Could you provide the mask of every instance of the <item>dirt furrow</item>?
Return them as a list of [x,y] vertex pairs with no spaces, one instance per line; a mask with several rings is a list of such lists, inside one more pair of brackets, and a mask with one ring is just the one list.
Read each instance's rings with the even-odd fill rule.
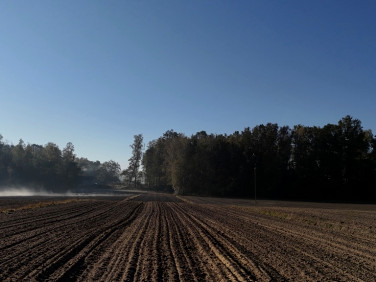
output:
[[[285,235],[285,240],[290,240],[293,247],[294,246],[299,246],[299,241],[303,252],[308,256],[310,255],[305,250],[311,250],[311,259],[313,254],[317,252],[317,260],[324,266],[329,262],[324,261],[331,259],[330,269],[338,269],[338,273],[342,273],[343,266],[347,264],[347,274],[342,274],[350,280],[354,279],[351,273],[360,269],[366,269],[368,273],[376,271],[375,266],[375,252],[363,245],[363,248],[357,248],[357,244],[352,244],[352,241],[345,241],[342,236],[338,236],[339,238],[329,236],[323,233],[322,230],[311,229],[308,231],[307,227],[287,225],[283,220],[279,220],[267,218],[264,218],[259,221],[259,225],[263,226],[270,231],[268,232],[280,236]],[[365,280],[370,277],[364,277]],[[324,270],[328,268],[326,266]]]
[[[21,255],[25,250],[39,246],[40,236],[44,242],[46,237],[48,238],[51,233],[60,233],[58,232],[66,233],[66,230],[70,228],[80,226],[80,224],[89,220],[95,220],[104,216],[104,214],[110,212],[114,207],[107,204],[99,209],[97,205],[88,209],[83,211],[82,210],[75,214],[65,217],[63,212],[62,217],[58,218],[52,222],[43,223],[43,225],[33,228],[27,227],[17,233],[2,239],[0,250],[5,249],[12,252],[13,256],[17,257],[19,252]],[[44,215],[38,215],[43,220]],[[11,258],[7,257],[7,261]]]
[[[80,218],[80,221],[83,220],[82,224],[77,224],[77,222],[71,222],[67,225],[72,229],[70,230],[65,227],[61,229],[56,228],[56,230],[52,224],[51,227],[50,232],[46,232],[46,235],[42,236],[41,238],[47,237],[43,244],[36,246],[32,249],[27,248],[25,244],[25,248],[20,250],[20,255],[14,258],[13,264],[9,264],[13,261],[5,258],[4,262],[8,265],[14,265],[9,271],[3,271],[3,275],[10,277],[25,277],[34,275],[30,273],[36,273],[43,270],[47,273],[52,272],[51,266],[56,264],[60,257],[64,257],[64,254],[72,252],[72,250],[77,251],[78,246],[84,246],[90,239],[95,232],[94,231],[98,225],[93,222],[90,217]],[[107,217],[103,217],[99,224],[102,222],[103,226],[106,226],[106,221]],[[112,216],[117,213],[115,213],[114,211],[112,215],[108,213],[108,218],[117,218]],[[33,241],[26,240],[27,244]],[[33,268],[29,267],[33,264]]]
[[141,225],[140,223],[141,228],[139,228],[138,232],[133,235],[128,242],[130,248],[125,253],[128,254],[128,258],[126,261],[126,265],[123,273],[122,274],[121,281],[134,281],[135,275],[137,270],[139,266],[140,256],[140,248],[144,241],[147,233],[151,224],[153,210],[150,205],[146,205],[147,207],[143,217],[141,217]]
[[201,268],[197,267],[198,261],[194,256],[196,248],[193,242],[193,238],[189,236],[189,232],[186,228],[185,224],[180,220],[176,210],[174,209],[173,204],[169,203],[169,211],[167,219],[168,227],[170,231],[171,251],[176,261],[175,265],[179,274],[179,279],[189,281],[197,281],[201,280],[206,277],[206,275]]
[[[309,203],[309,209],[304,209],[304,204],[285,203],[280,207],[268,206],[245,206],[246,201],[238,201],[242,206],[224,205],[231,200],[222,199],[216,204],[215,199],[193,198],[201,204],[180,200],[172,195],[153,193],[142,193],[128,198],[116,197],[109,199],[99,198],[88,201],[75,201],[59,205],[54,205],[0,214],[0,281],[160,281],[284,281],[288,280],[309,281],[376,281],[376,236],[376,207],[368,206],[364,209],[322,209],[322,203],[315,208],[315,203]],[[27,199],[15,201],[17,205],[28,205]],[[39,199],[32,199],[32,207]],[[3,200],[7,208],[13,206]]]
[[162,234],[164,234],[163,239],[164,237],[162,248],[167,254],[168,261],[164,267],[168,270],[169,274],[169,280],[178,281],[183,277],[179,271],[181,267],[177,259],[176,255],[173,251],[172,242],[174,239],[174,235],[172,231],[170,219],[171,211],[167,204],[163,204],[162,207],[163,207],[162,220],[163,225]]
[[[313,223],[308,220],[297,220],[271,217],[266,215],[254,214],[253,215],[254,218],[260,218],[260,222],[265,225],[267,222],[271,226],[280,226],[285,229],[295,233],[300,233],[299,236],[308,236],[315,239],[325,237],[325,241],[333,245],[335,249],[341,248],[347,246],[351,247],[345,251],[351,250],[358,253],[356,255],[365,255],[369,253],[369,257],[374,257],[376,252],[370,252],[372,248],[376,251],[376,242],[375,237],[369,237],[365,238],[358,235],[360,234],[349,234],[342,230],[336,231],[331,229],[332,224],[328,223],[326,228],[317,226],[316,222]],[[289,215],[292,217],[297,215]],[[276,211],[277,214],[280,211]],[[309,232],[306,231],[309,229]]]
[[[77,254],[73,256],[68,260],[66,261],[64,265],[59,267],[59,271],[49,278],[53,280],[66,281],[77,280],[88,267],[93,264],[96,259],[98,254],[100,254],[118,238],[120,233],[121,235],[124,231],[125,227],[131,224],[138,216],[142,207],[141,203],[135,207],[131,210],[129,214],[125,214],[125,218],[115,222],[108,226],[107,226],[102,230],[98,230],[95,238],[88,244]],[[73,252],[74,255],[77,252]]]
[[[215,225],[212,221],[211,224],[205,223],[205,221],[201,220],[202,214],[193,213],[189,215],[191,218],[200,229],[204,231],[209,240],[209,244],[213,244],[217,250],[217,253],[221,255],[221,260],[223,260],[222,256],[226,255],[228,261],[225,263],[230,263],[232,269],[237,273],[241,273],[241,276],[248,280],[267,280],[271,278],[270,273],[270,269],[263,269],[258,262],[250,259],[255,256],[245,256],[243,252],[245,248],[239,248],[239,246],[235,241],[220,230],[220,228],[214,228],[221,225],[218,221]],[[273,271],[273,278],[283,279],[285,278],[277,273],[279,272]],[[244,267],[248,265],[248,268]]]
[[[250,278],[250,277],[254,279],[251,274],[245,275],[235,267],[236,263],[234,259],[226,253],[220,252],[226,249],[217,241],[213,240],[215,238],[199,225],[197,223],[188,212],[186,212],[182,209],[178,208],[176,213],[178,217],[180,217],[182,222],[187,226],[187,230],[189,231],[196,242],[196,246],[197,246],[200,252],[200,256],[206,257],[206,263],[209,262],[211,267],[213,267],[220,276],[215,278],[222,278],[220,279],[228,278],[238,280],[246,280]],[[206,269],[207,274],[213,272],[208,269]],[[207,268],[208,264],[204,267]]]
[[[293,236],[288,229],[292,229],[295,231],[300,229],[293,226],[278,227],[281,221],[274,219],[275,223],[265,218],[261,220],[257,217],[249,218],[243,222],[243,228],[239,229],[235,221],[231,221],[231,216],[227,215],[219,219],[222,223],[222,228],[233,226],[230,228],[226,228],[226,233],[231,234],[234,229],[237,234],[247,230],[250,233],[255,230],[249,228],[250,219],[255,221],[257,225],[264,228],[265,233],[258,242],[261,245],[268,246],[264,243],[262,238],[267,238],[271,242],[280,242],[281,248],[277,249],[277,254],[282,254],[284,250],[289,250],[286,256],[280,259],[295,261],[291,265],[298,265],[297,271],[305,269],[301,274],[308,272],[311,277],[327,277],[332,274],[333,278],[339,276],[332,270],[336,270],[343,278],[347,277],[350,282],[355,277],[350,273],[357,273],[361,268],[365,274],[359,276],[366,280],[374,276],[369,274],[374,272],[371,266],[375,267],[374,260],[369,260],[364,263],[360,262],[361,256],[354,256],[355,261],[351,264],[351,258],[348,253],[342,253],[336,248],[329,248],[325,241],[321,241],[325,234],[318,236],[311,240],[307,239],[307,236],[310,236],[308,230],[303,231]],[[211,215],[201,216],[206,220],[210,220],[214,218],[214,213],[218,218],[221,214],[214,207]],[[247,236],[240,236],[237,242],[241,242]],[[265,248],[272,252],[273,246]],[[332,261],[328,267],[327,260]],[[242,222],[241,218],[237,217],[239,222]],[[349,269],[343,273],[343,269]],[[305,267],[308,265],[312,266],[309,268]],[[207,213],[209,209],[204,209]],[[296,277],[298,273],[293,274]],[[297,264],[300,260],[301,264]]]
[[160,206],[157,202],[149,202],[145,203],[154,211],[150,214],[151,220],[149,230],[145,235],[145,239],[140,249],[140,256],[141,258],[135,273],[134,280],[137,281],[143,280],[144,281],[163,281],[164,274],[163,271],[163,258],[161,242],[163,239],[162,229],[161,214],[162,210]]
[[[295,268],[293,264],[289,265],[283,262],[287,261],[286,254],[286,250],[278,248],[280,244],[273,244],[273,242],[278,243],[277,237],[270,236],[266,229],[254,224],[245,223],[239,224],[239,221],[227,216],[223,218],[222,213],[218,210],[213,209],[212,211],[204,208],[195,207],[194,214],[199,218],[206,222],[212,228],[214,233],[218,233],[234,246],[237,250],[256,264],[259,270],[266,273],[270,277],[280,280],[286,279],[283,276],[288,276],[293,272],[295,277],[301,276],[299,268]],[[281,263],[286,266],[281,269]],[[277,248],[278,252],[272,253]],[[228,224],[233,228],[227,228]],[[274,254],[271,257],[270,253]],[[286,273],[286,268],[289,269]]]
[[[68,239],[68,243],[63,246],[59,251],[55,250],[54,255],[44,262],[49,267],[44,267],[40,272],[37,277],[40,280],[49,279],[51,277],[56,279],[70,269],[77,270],[79,269],[77,265],[81,263],[80,259],[87,254],[98,244],[106,239],[116,228],[118,224],[120,224],[116,217],[111,217],[111,213],[96,224],[84,224],[82,227],[86,229],[84,233],[79,231],[75,235]],[[127,211],[127,214],[131,214],[136,212],[138,206],[131,205]],[[112,209],[112,216],[123,210],[116,209]],[[75,272],[70,271],[70,275]]]
[[138,216],[130,225],[126,227],[116,240],[105,250],[104,250],[102,254],[98,254],[98,257],[91,267],[88,267],[87,273],[84,273],[83,277],[95,281],[99,280],[116,281],[120,280],[125,270],[127,260],[129,259],[129,254],[132,246],[131,242],[133,243],[137,235],[141,230],[145,228],[144,224],[147,223],[145,216],[147,210],[143,204],[143,209]]
[[[364,256],[357,256],[353,254],[353,248],[343,247],[338,244],[331,244],[320,236],[315,238],[303,233],[296,233],[281,228],[275,229],[272,227],[268,226],[268,230],[272,231],[274,229],[275,234],[280,236],[288,244],[300,254],[310,258],[314,261],[316,265],[320,266],[316,271],[323,273],[323,277],[329,275],[328,268],[333,275],[333,270],[338,273],[342,280],[354,281],[358,279],[358,277],[351,274],[354,272],[358,272],[362,269],[369,273],[376,271],[375,264],[369,260],[363,260]],[[372,277],[360,275],[361,279],[367,280]]]
[[[21,246],[16,245],[24,243],[30,244],[30,241],[34,241],[36,237],[40,237],[44,236],[52,231],[55,232],[60,229],[64,229],[68,228],[74,224],[79,224],[80,221],[86,221],[88,216],[90,217],[101,216],[101,214],[97,215],[96,216],[97,210],[96,208],[92,208],[86,211],[69,215],[71,216],[56,217],[53,222],[44,222],[42,218],[43,224],[35,226],[30,226],[26,224],[27,228],[20,230],[15,233],[10,232],[10,234],[2,238],[0,250],[5,249],[9,250],[14,247],[19,250],[23,250]],[[95,213],[92,216],[91,213]],[[32,247],[28,245],[28,248]]]
[[[34,210],[17,211],[15,216],[4,215],[1,217],[0,230],[6,229],[8,231],[1,235],[8,235],[12,233],[11,230],[18,229],[25,230],[25,227],[39,227],[42,225],[47,225],[59,220],[64,217],[68,218],[72,215],[80,216],[80,215],[95,209],[102,208],[100,207],[106,203],[79,203],[75,202],[75,203],[64,204],[64,209],[60,206],[51,206],[32,209]],[[43,213],[43,218],[35,217],[37,212]]]
[[[226,274],[222,267],[218,265],[218,263],[214,261],[215,255],[205,243],[198,231],[185,215],[179,212],[174,213],[179,220],[182,225],[184,230],[189,238],[190,244],[189,252],[193,252],[189,256],[190,261],[193,266],[193,274],[195,279],[199,280],[198,276],[203,278],[207,280],[221,280],[225,278]],[[196,274],[199,273],[199,275]]]

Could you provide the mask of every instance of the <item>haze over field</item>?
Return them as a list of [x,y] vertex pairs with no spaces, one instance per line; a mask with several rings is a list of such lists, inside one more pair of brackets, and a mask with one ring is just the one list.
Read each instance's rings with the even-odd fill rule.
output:
[[127,194],[121,191],[115,191],[108,189],[86,189],[86,191],[82,189],[78,190],[69,191],[63,192],[58,192],[50,191],[43,189],[39,189],[24,187],[10,187],[12,188],[4,187],[0,187],[0,197],[39,197],[37,196],[46,197],[87,197],[110,196],[126,196]]
[[3,187],[4,188],[0,188],[0,197],[4,197],[23,196],[41,196],[60,195],[64,195],[45,191],[41,189],[42,190],[38,190],[24,187],[13,188]]

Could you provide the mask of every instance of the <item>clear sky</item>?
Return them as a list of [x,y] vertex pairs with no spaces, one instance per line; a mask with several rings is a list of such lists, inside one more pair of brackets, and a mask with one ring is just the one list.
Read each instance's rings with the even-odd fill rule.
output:
[[130,148],[135,134],[143,133],[146,144],[170,129],[190,135],[202,130],[215,134],[228,133],[269,122],[292,126],[296,124],[323,126],[328,123],[336,123],[347,113],[361,120],[364,128],[376,130],[376,1],[334,1],[238,1],[176,0],[124,1],[21,1],[1,0],[0,5],[0,133],[11,143],[17,143],[21,137],[26,143],[46,144],[51,141],[63,148],[67,142],[73,142],[78,156],[100,161],[115,160],[125,168],[131,153]]

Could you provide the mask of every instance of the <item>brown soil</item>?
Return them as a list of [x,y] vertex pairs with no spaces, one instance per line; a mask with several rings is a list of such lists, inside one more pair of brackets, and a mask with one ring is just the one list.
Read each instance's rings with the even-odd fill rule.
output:
[[[0,281],[39,280],[122,281],[175,281],[179,280],[190,281],[206,280],[275,281],[295,280],[304,281],[376,281],[376,206],[333,205],[277,202],[258,202],[256,207],[252,201],[188,197],[176,197],[172,195],[150,193],[128,197],[101,198],[67,201],[49,205],[37,205],[34,201],[30,203],[24,198],[21,206],[18,202],[13,211],[0,213]],[[5,209],[13,209],[8,199]],[[25,209],[19,209],[22,205],[30,207]]]

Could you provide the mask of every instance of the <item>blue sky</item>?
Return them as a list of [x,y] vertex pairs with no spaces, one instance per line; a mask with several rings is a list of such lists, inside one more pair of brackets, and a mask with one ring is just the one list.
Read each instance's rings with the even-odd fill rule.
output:
[[161,136],[169,128],[190,135],[202,130],[212,133],[230,133],[269,122],[292,126],[298,124],[321,126],[328,123],[335,123],[347,114],[361,120],[364,128],[376,131],[376,1],[175,1],[36,1],[0,1],[0,132],[10,143],[17,143],[21,137],[27,143],[45,144],[51,141],[63,148],[67,142],[73,142],[78,156],[100,161],[115,160],[125,168],[131,152],[129,147],[135,134],[143,133],[146,143]]

